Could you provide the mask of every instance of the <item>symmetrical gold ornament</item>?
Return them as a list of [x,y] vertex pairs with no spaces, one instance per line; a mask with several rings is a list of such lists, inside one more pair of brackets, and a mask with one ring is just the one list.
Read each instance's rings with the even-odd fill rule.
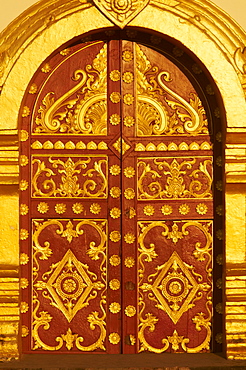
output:
[[120,256],[118,255],[112,255],[109,259],[109,261],[112,266],[116,266],[120,265],[121,261]]
[[121,169],[119,165],[111,165],[109,169],[111,174],[114,176],[119,175],[121,171]]
[[109,119],[110,123],[113,125],[119,125],[121,121],[121,117],[117,114],[112,114]]
[[82,203],[74,203],[72,207],[72,209],[75,214],[79,214],[83,212],[84,210],[84,205],[83,207]]
[[29,256],[25,253],[21,253],[20,256],[20,264],[22,265],[26,265],[29,261]]
[[109,335],[109,341],[110,343],[115,345],[119,343],[120,341],[120,335],[118,333],[114,332],[110,334]]
[[125,188],[124,194],[125,198],[131,200],[132,198],[133,200],[135,196],[135,192],[133,188],[127,188],[126,190]]
[[124,235],[124,239],[127,244],[131,244],[134,243],[134,242],[136,238],[134,234],[129,232]]
[[134,117],[130,116],[126,116],[123,121],[125,126],[127,127],[131,127],[135,124],[135,120]]
[[135,169],[133,167],[129,166],[130,167],[126,167],[124,170],[124,173],[125,177],[130,178],[132,178],[135,174]]
[[124,263],[127,268],[130,268],[134,266],[135,264],[135,259],[133,257],[129,256],[130,257],[126,257]]
[[133,59],[133,53],[129,50],[124,50],[122,54],[122,57],[123,61],[127,62],[131,62]]
[[26,106],[24,106],[22,110],[22,117],[28,117],[30,114],[30,108]]
[[109,285],[110,289],[115,290],[119,290],[120,288],[120,281],[117,279],[113,279],[109,281]]
[[112,187],[110,190],[110,195],[114,198],[119,198],[121,194],[121,189],[118,187]]
[[116,242],[120,241],[121,237],[121,236],[120,232],[115,230],[116,231],[112,231],[110,234],[110,239],[112,242]]
[[27,141],[27,140],[29,136],[28,132],[25,130],[21,130],[20,133],[20,141],[23,142]]
[[120,102],[121,98],[121,96],[119,92],[112,92],[110,95],[110,99],[112,102],[112,103],[116,104]]
[[55,212],[59,214],[62,214],[66,212],[66,204],[64,203],[57,203],[55,206]]
[[207,205],[203,203],[199,203],[196,207],[196,209],[197,213],[201,215],[205,215],[207,213],[208,209]]
[[90,294],[93,290],[93,299],[98,291],[102,290],[105,286],[105,282],[99,280],[95,274],[89,270],[88,266],[82,263],[78,260],[70,249],[69,249],[61,261],[57,264],[50,266],[50,270],[45,274],[46,278],[40,281],[36,281],[34,287],[38,290],[47,290],[49,296],[45,295],[45,297],[50,299],[52,305],[59,309],[64,315],[69,322],[71,321],[78,311],[87,306],[89,301],[92,297]]
[[48,209],[49,211],[49,207],[48,203],[44,202],[40,202],[37,206],[37,210],[41,213],[43,214],[47,213]]
[[90,207],[90,212],[94,214],[99,214],[101,210],[101,206],[97,203],[93,203]]
[[151,205],[148,205],[144,206],[143,210],[145,215],[150,216],[152,216],[154,214],[155,210],[155,208]]
[[[160,353],[166,351],[171,344],[173,350],[178,351],[180,344],[184,351],[193,353],[201,351],[203,349],[209,349],[209,343],[211,336],[211,311],[210,307],[211,303],[211,279],[212,275],[211,262],[212,237],[209,231],[211,225],[211,221],[205,221],[201,223],[197,221],[177,222],[173,222],[172,232],[164,221],[147,222],[143,221],[138,223],[140,228],[139,241],[139,283],[140,295],[139,299],[140,313],[139,318],[140,322],[139,329],[140,351],[148,350],[153,352]],[[207,318],[204,313],[199,313],[192,317],[192,321],[196,326],[196,331],[200,331],[203,326],[206,330],[206,336],[201,344],[194,348],[188,348],[189,339],[179,335],[175,329],[172,335],[162,339],[163,348],[156,348],[150,345],[145,336],[145,329],[148,328],[153,332],[159,319],[149,312],[144,310],[148,299],[154,302],[156,307],[166,313],[175,325],[179,322],[184,313],[196,306],[196,302],[203,297],[206,299],[206,304]],[[190,227],[195,228],[204,234],[205,243],[195,243],[193,254],[198,261],[206,261],[205,266],[207,277],[205,278],[196,271],[195,267],[183,261],[177,251],[174,251],[169,258],[164,264],[156,266],[154,273],[150,274],[149,271],[145,276],[146,264],[150,263],[158,257],[156,252],[154,243],[149,243],[149,237],[155,228],[162,229],[161,235],[176,242],[176,238],[182,238],[188,235],[191,231]],[[182,224],[181,232],[177,227]]]
[[[92,156],[81,158],[74,162],[72,156],[67,158],[57,159],[47,156],[43,156],[43,160],[33,157],[32,162],[34,174],[32,179],[33,191],[33,197],[60,197],[101,198],[106,198],[106,190],[107,182],[106,177],[107,157],[99,157],[90,155]],[[60,175],[60,181],[56,179]]]
[[29,93],[31,94],[35,94],[36,93],[38,88],[36,84],[34,82],[29,88]]
[[135,316],[136,312],[136,308],[134,306],[130,305],[129,305],[125,308],[125,312],[126,316],[131,317]]
[[162,215],[168,215],[172,214],[173,208],[172,210],[172,206],[166,204],[167,205],[163,205],[161,208],[161,212],[164,214]]
[[120,80],[121,75],[119,70],[115,70],[111,71],[109,75],[111,80],[115,82]]
[[116,0],[106,0],[102,1],[98,0],[93,0],[95,4],[105,16],[111,20],[116,25],[123,29],[132,19],[146,7],[150,0],[122,0],[124,1]]
[[141,158],[138,159],[138,195],[139,199],[166,199],[189,198],[197,198],[201,199],[206,198],[212,198],[212,157],[204,158],[201,157],[197,158],[181,158],[166,160],[157,157],[148,160]]
[[123,77],[124,78],[122,78],[124,82],[129,84],[129,83],[133,82],[133,76],[132,72],[124,72]]
[[20,215],[24,215],[28,214],[29,209],[27,205],[25,204],[20,204]]
[[113,207],[110,211],[110,216],[115,219],[119,218],[121,215],[121,210],[117,207]]
[[126,151],[130,149],[130,145],[126,143],[124,139],[120,137],[119,137],[115,143],[113,143],[113,147],[120,153],[122,153],[122,155],[124,155]]
[[117,302],[113,302],[109,305],[109,309],[111,313],[116,313],[120,312],[121,308],[121,305]]

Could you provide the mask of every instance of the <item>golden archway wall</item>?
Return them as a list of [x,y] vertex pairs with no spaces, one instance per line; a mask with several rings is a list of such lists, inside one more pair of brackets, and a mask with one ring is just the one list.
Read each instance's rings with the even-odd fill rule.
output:
[[[243,30],[218,8],[206,0],[155,0],[145,1],[138,0],[139,4],[137,12],[133,12],[123,21],[126,25],[152,30],[176,39],[197,56],[207,69],[220,91],[226,116],[225,128],[225,149],[226,153],[225,168],[225,226],[226,260],[225,277],[226,283],[225,300],[226,350],[227,358],[246,358],[246,350],[244,346],[246,327],[246,316],[245,312],[246,292],[244,286],[246,282],[245,230],[246,198],[246,104],[245,100],[246,78],[246,53],[245,49],[246,35]],[[106,15],[89,0],[41,0],[25,12],[5,29],[0,36],[0,84],[1,88],[0,105],[0,215],[4,214],[0,221],[0,327],[0,354],[1,360],[8,360],[19,357],[19,311],[18,294],[19,290],[18,269],[19,264],[18,229],[18,117],[23,96],[29,82],[36,70],[51,53],[62,45],[75,37],[96,29],[113,27],[117,22],[117,14],[109,10]]]

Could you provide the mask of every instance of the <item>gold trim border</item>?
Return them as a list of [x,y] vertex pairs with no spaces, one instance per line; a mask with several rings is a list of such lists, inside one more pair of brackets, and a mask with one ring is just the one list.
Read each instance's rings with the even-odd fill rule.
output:
[[[246,358],[246,349],[244,345],[246,326],[246,318],[243,307],[237,303],[245,299],[246,292],[244,291],[241,277],[244,270],[241,266],[246,263],[245,243],[246,177],[246,139],[246,105],[245,101],[246,81],[246,34],[227,14],[207,0],[151,0],[148,6],[141,11],[128,25],[159,32],[179,41],[198,57],[205,66],[216,83],[221,95],[226,115],[226,160],[225,175],[226,259],[228,271],[226,278],[226,311],[227,357],[231,359]],[[91,2],[84,0],[41,0],[28,9],[9,25],[0,35],[0,110],[1,114],[0,127],[1,152],[0,161],[0,183],[6,189],[0,191],[0,202],[5,210],[10,200],[13,211],[6,221],[3,217],[0,224],[2,248],[6,239],[6,231],[11,226],[11,236],[8,240],[9,245],[1,251],[0,270],[10,279],[16,279],[14,271],[17,267],[18,250],[18,196],[16,192],[16,185],[18,181],[18,167],[17,163],[18,153],[17,141],[18,117],[23,96],[33,75],[46,58],[55,50],[75,37],[94,30],[109,28],[114,26]],[[7,360],[18,357],[17,338],[17,326],[9,324],[1,330],[6,337],[0,349],[0,359]],[[17,323],[19,319],[17,306],[13,306],[13,312],[9,315],[9,307],[3,300],[0,315],[4,323],[13,322]],[[16,344],[11,351],[6,340],[12,334]],[[12,281],[14,291],[15,293],[16,281]],[[7,260],[11,266],[6,268]],[[14,292],[10,297],[17,297]],[[9,276],[7,271],[12,271]],[[233,236],[230,230],[234,230]]]

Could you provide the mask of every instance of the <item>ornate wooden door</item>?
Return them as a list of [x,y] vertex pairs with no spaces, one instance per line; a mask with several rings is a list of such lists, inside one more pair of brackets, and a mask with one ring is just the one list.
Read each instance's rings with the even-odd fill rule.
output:
[[26,352],[79,352],[134,353],[143,351],[162,352],[194,352],[209,351],[212,311],[212,182],[212,150],[205,110],[192,84],[180,69],[160,53],[140,44],[129,41],[113,40],[105,43],[101,41],[75,45],[56,54],[43,64],[31,83],[23,104],[21,140],[21,206],[21,239],[23,338],[23,347]]

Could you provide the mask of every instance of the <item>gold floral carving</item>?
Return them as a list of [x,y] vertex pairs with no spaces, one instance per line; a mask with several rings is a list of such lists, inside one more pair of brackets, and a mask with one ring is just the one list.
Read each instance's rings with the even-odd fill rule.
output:
[[93,0],[95,4],[105,16],[111,20],[116,25],[123,29],[130,21],[148,5],[149,0],[122,0],[124,1],[116,0]]
[[111,71],[109,75],[111,80],[115,82],[120,80],[121,75],[119,70],[115,70]]
[[92,135],[105,135],[107,132],[107,117],[106,94],[107,55],[107,45],[105,44],[91,64],[86,66],[85,70],[76,70],[72,77],[73,81],[78,82],[73,88],[57,99],[54,92],[50,92],[43,98],[42,103],[38,111],[39,115],[35,118],[36,127],[34,130],[35,133],[54,133]]
[[[198,198],[200,199],[212,197],[212,177],[211,173],[212,169],[212,158],[210,157],[203,160],[199,158],[187,158],[171,159],[171,163],[160,158],[154,158],[153,161],[146,163],[143,159],[139,158],[138,165],[138,199],[162,199],[193,198]],[[194,165],[199,165],[195,170]]]
[[119,343],[120,341],[120,335],[118,333],[114,332],[110,334],[109,335],[109,341],[110,343],[115,345]]
[[45,202],[40,202],[37,206],[38,213],[39,212],[43,214],[47,213],[49,209],[49,205]]
[[125,312],[126,316],[131,317],[135,316],[136,312],[136,308],[134,306],[130,305],[129,305],[125,308]]
[[113,143],[113,146],[120,154],[121,152],[123,156],[126,152],[126,151],[130,149],[130,145],[126,143],[124,139],[120,137],[119,137],[115,143]]
[[121,170],[120,166],[115,164],[115,165],[110,166],[110,170],[109,168],[111,174],[114,176],[116,176],[120,174]]
[[[33,235],[33,304],[33,323],[32,334],[34,341],[33,351],[39,348],[50,351],[57,351],[65,344],[69,351],[75,345],[80,351],[92,351],[98,348],[105,350],[104,343],[106,334],[105,325],[106,311],[105,313],[106,269],[106,243],[107,239],[105,229],[106,221],[96,222],[92,220],[76,220],[76,227],[72,224],[71,219],[66,225],[66,230],[60,220],[53,220],[46,221],[36,220],[33,221],[36,228]],[[38,291],[42,291],[42,296],[50,301],[50,305],[59,309],[70,323],[78,311],[89,305],[91,300],[101,294],[100,306],[101,314],[97,311],[93,312],[88,315],[87,320],[92,331],[97,325],[100,329],[98,339],[89,346],[82,346],[83,338],[74,333],[74,335],[69,327],[67,332],[56,338],[57,345],[53,347],[43,342],[39,335],[39,328],[43,327],[44,330],[48,330],[53,317],[46,311],[40,311],[40,303],[38,296]],[[57,234],[70,240],[71,237],[76,237],[84,233],[84,225],[89,226],[95,230],[101,239],[97,242],[90,242],[87,253],[92,260],[100,260],[100,276],[90,271],[89,266],[81,262],[76,258],[71,249],[68,249],[62,259],[58,262],[50,265],[47,272],[40,274],[40,263],[44,260],[48,260],[52,253],[52,248],[49,241],[45,241],[40,244],[39,240],[40,236],[45,229],[51,225],[55,226]]]
[[110,195],[114,198],[119,198],[121,194],[121,189],[118,187],[112,187],[110,190]]
[[125,258],[125,262],[124,263],[127,268],[131,268],[132,267],[135,265],[135,259],[132,257],[130,256]]
[[120,288],[120,281],[117,279],[113,279],[109,281],[109,285],[110,289],[115,290],[119,290]]
[[133,53],[129,50],[124,50],[122,54],[122,57],[123,61],[127,62],[131,62],[133,59]]
[[117,207],[113,207],[110,211],[110,216],[115,219],[119,218],[121,215],[121,210]]
[[[54,159],[51,157],[45,157],[48,159],[48,163],[46,163],[40,159],[33,157],[32,162],[34,173],[32,180],[33,190],[33,197],[58,197],[103,198],[107,198],[107,181],[106,177],[107,165],[107,158],[105,157],[100,158],[91,156],[75,161],[70,157],[65,160],[59,159]],[[61,173],[61,182],[56,183],[56,176]],[[91,169],[87,167],[91,165]],[[77,175],[80,175],[79,179]]]
[[121,259],[119,255],[112,255],[109,260],[109,261],[112,266],[116,266],[120,265]]
[[117,302],[113,302],[109,305],[109,309],[111,313],[116,313],[120,312],[121,308],[121,305]]
[[29,256],[25,253],[21,253],[20,256],[20,264],[22,265],[26,265],[29,261]]
[[[189,353],[194,353],[199,352],[203,349],[209,349],[209,343],[211,336],[211,308],[211,280],[212,276],[211,261],[212,237],[209,231],[212,222],[207,221],[202,223],[195,221],[182,222],[181,237],[188,235],[190,226],[196,227],[204,234],[205,240],[204,246],[199,243],[195,243],[193,255],[200,261],[206,261],[206,267],[207,281],[204,281],[203,276],[196,272],[194,266],[188,264],[184,262],[175,250],[168,260],[162,265],[155,268],[156,271],[152,274],[145,275],[145,264],[150,263],[158,257],[156,252],[154,243],[145,246],[145,238],[149,241],[149,232],[156,227],[162,227],[164,231],[160,234],[168,239],[170,236],[170,231],[165,222],[159,221],[154,222],[138,222],[140,230],[139,239],[139,287],[140,291],[139,304],[140,309],[139,318],[140,322],[139,329],[140,351],[148,350],[157,353],[165,352],[171,344],[173,350],[178,351],[180,343],[183,350]],[[155,326],[159,319],[149,312],[145,313],[146,299],[154,301],[157,308],[165,312],[176,325],[183,314],[195,306],[195,302],[201,299],[205,295],[207,301],[206,304],[207,317],[202,313],[196,314],[192,319],[197,331],[200,331],[203,326],[206,330],[206,337],[200,345],[194,348],[186,347],[190,340],[179,335],[175,330],[172,335],[162,339],[163,347],[159,348],[152,347],[147,341],[145,337],[145,328],[154,332]],[[178,227],[179,222],[177,221],[172,224]]]
[[125,177],[130,178],[132,178],[135,174],[135,169],[133,167],[129,166],[130,167],[126,167],[124,170],[124,173]]
[[134,125],[135,121],[134,117],[130,116],[126,116],[123,121],[125,126],[128,127],[132,127]]
[[[139,46],[136,43],[137,73],[137,105],[138,109],[137,114],[137,132],[138,136],[160,135],[169,135],[180,134],[191,135],[208,134],[208,123],[206,117],[205,111],[199,98],[195,93],[190,93],[190,97],[189,102],[184,99],[179,95],[167,86],[172,79],[168,71],[160,71],[156,65],[152,66],[150,62]],[[171,109],[173,114],[169,117],[167,106]],[[147,78],[148,73],[151,73],[151,79]]]
[[20,215],[27,215],[29,210],[29,207],[25,204],[20,204]]

